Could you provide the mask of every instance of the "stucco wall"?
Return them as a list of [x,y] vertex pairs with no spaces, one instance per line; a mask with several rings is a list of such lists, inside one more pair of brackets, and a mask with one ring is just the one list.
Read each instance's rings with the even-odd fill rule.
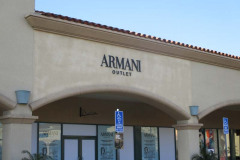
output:
[[200,111],[202,111],[208,108],[217,104],[226,102],[230,100],[240,100],[240,71],[231,69],[204,64],[193,62],[191,62],[192,72],[192,101],[193,105],[197,105],[200,106]]
[[16,101],[15,94],[15,90],[19,90],[23,89],[32,91],[33,73],[33,45],[34,41],[33,36],[33,30],[27,22],[26,22],[24,17],[29,13],[34,11],[34,0],[10,0],[0,0],[0,19],[1,23],[0,28],[0,86],[0,94],[4,95],[14,101]]
[[[90,41],[52,34],[43,32],[35,31],[35,47],[34,56],[35,64],[33,101],[44,97],[70,88],[91,85],[101,84],[106,85],[116,84],[121,86],[129,86],[139,88],[159,95],[188,110],[187,106],[191,105],[191,67],[189,61],[140,51]],[[133,59],[137,60],[141,60],[142,72],[137,72],[133,71],[131,77],[112,74],[112,69],[100,66],[104,54],[109,55]]]

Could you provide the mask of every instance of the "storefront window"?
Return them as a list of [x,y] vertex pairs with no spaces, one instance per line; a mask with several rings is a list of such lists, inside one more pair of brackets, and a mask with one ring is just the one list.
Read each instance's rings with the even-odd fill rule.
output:
[[240,159],[240,130],[234,130],[234,138],[235,144],[234,142],[235,148],[235,155],[236,159]]
[[159,158],[158,141],[158,136],[157,127],[141,127],[141,135],[142,153],[142,160],[158,160]]
[[[218,130],[219,146],[219,150],[220,160],[224,160],[226,159],[226,155],[225,152],[226,154],[225,148],[226,150],[225,139],[225,135],[223,134],[223,130],[221,129]],[[227,147],[228,157],[230,157],[230,151],[229,134],[227,134]]]
[[205,133],[206,147],[207,151],[211,153],[216,153],[214,154],[218,155],[217,136],[217,130],[215,129],[207,129],[206,128]]
[[204,147],[204,129],[200,129],[199,132],[199,145],[200,147],[199,146],[200,149]]
[[[178,143],[178,131],[179,130],[175,129],[175,141],[177,145]],[[178,160],[178,148],[176,146],[175,150],[176,148],[176,154],[175,152],[176,156],[176,160]]]
[[116,152],[114,140],[115,134],[115,127],[113,126],[107,126],[99,125],[98,128],[98,160],[116,160]]
[[61,160],[61,126],[60,124],[44,123],[40,123],[39,126],[39,153],[42,154],[47,155],[54,159],[55,160]]
[[2,160],[2,124],[0,122],[0,160]]

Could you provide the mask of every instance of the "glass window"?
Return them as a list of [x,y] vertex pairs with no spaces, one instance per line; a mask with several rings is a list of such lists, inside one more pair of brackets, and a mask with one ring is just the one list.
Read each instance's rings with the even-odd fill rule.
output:
[[199,147],[200,149],[204,147],[204,132],[205,130],[204,129],[200,129],[199,132]]
[[2,160],[2,124],[0,122],[0,160]]
[[[178,143],[178,131],[179,130],[175,129],[175,141],[176,141],[175,145],[179,144]],[[178,160],[178,147],[175,147],[176,151],[176,157],[175,155],[176,159],[177,160]]]
[[240,158],[240,137],[239,139],[240,135],[240,130],[236,130],[234,134],[235,140],[235,154],[238,159]]
[[54,159],[55,160],[61,160],[61,126],[60,124],[46,123],[40,123],[39,126],[39,154],[42,154],[47,155]]
[[158,134],[157,127],[141,127],[141,136],[142,152],[142,160],[158,160],[159,158],[158,141]]
[[217,144],[218,146],[217,141],[217,130],[215,129],[205,129],[205,133],[206,147],[207,151],[211,153],[214,153],[218,155],[218,149]]
[[114,137],[115,139],[115,127],[113,126],[107,126],[99,125],[98,128],[98,160],[116,160],[116,155],[115,142]]
[[[226,159],[225,148],[226,148],[225,141],[225,135],[223,134],[223,130],[221,129],[218,130],[219,145],[219,150],[220,160],[224,160]],[[228,150],[227,148],[228,153],[228,157],[230,157],[230,153],[229,149],[230,151],[229,147],[230,149],[229,140],[229,134],[227,134],[227,144],[228,142],[227,146]]]

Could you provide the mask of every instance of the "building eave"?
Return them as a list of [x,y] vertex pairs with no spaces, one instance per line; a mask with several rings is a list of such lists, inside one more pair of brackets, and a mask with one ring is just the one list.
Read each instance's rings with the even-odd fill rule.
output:
[[25,17],[27,21],[32,27],[35,30],[47,32],[61,35],[83,39],[97,42],[119,46],[157,54],[162,55],[183,59],[207,64],[229,68],[237,70],[240,70],[240,60],[220,55],[210,53],[194,49],[176,45],[163,42],[151,39],[147,39],[143,37],[139,37],[129,34],[118,32],[84,24],[73,22],[52,17],[48,17],[37,13],[31,13]]

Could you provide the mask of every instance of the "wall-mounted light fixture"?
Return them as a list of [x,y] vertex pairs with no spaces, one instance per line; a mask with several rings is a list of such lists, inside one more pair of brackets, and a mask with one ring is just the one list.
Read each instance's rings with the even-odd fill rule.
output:
[[18,105],[19,104],[28,104],[30,96],[30,91],[24,90],[18,90],[16,91],[15,91]]
[[90,112],[88,112],[81,107],[80,106],[79,115],[80,117],[93,115],[97,115],[97,113],[95,112],[88,111]]
[[197,116],[198,114],[198,112],[199,106],[190,106],[190,112],[192,116]]

